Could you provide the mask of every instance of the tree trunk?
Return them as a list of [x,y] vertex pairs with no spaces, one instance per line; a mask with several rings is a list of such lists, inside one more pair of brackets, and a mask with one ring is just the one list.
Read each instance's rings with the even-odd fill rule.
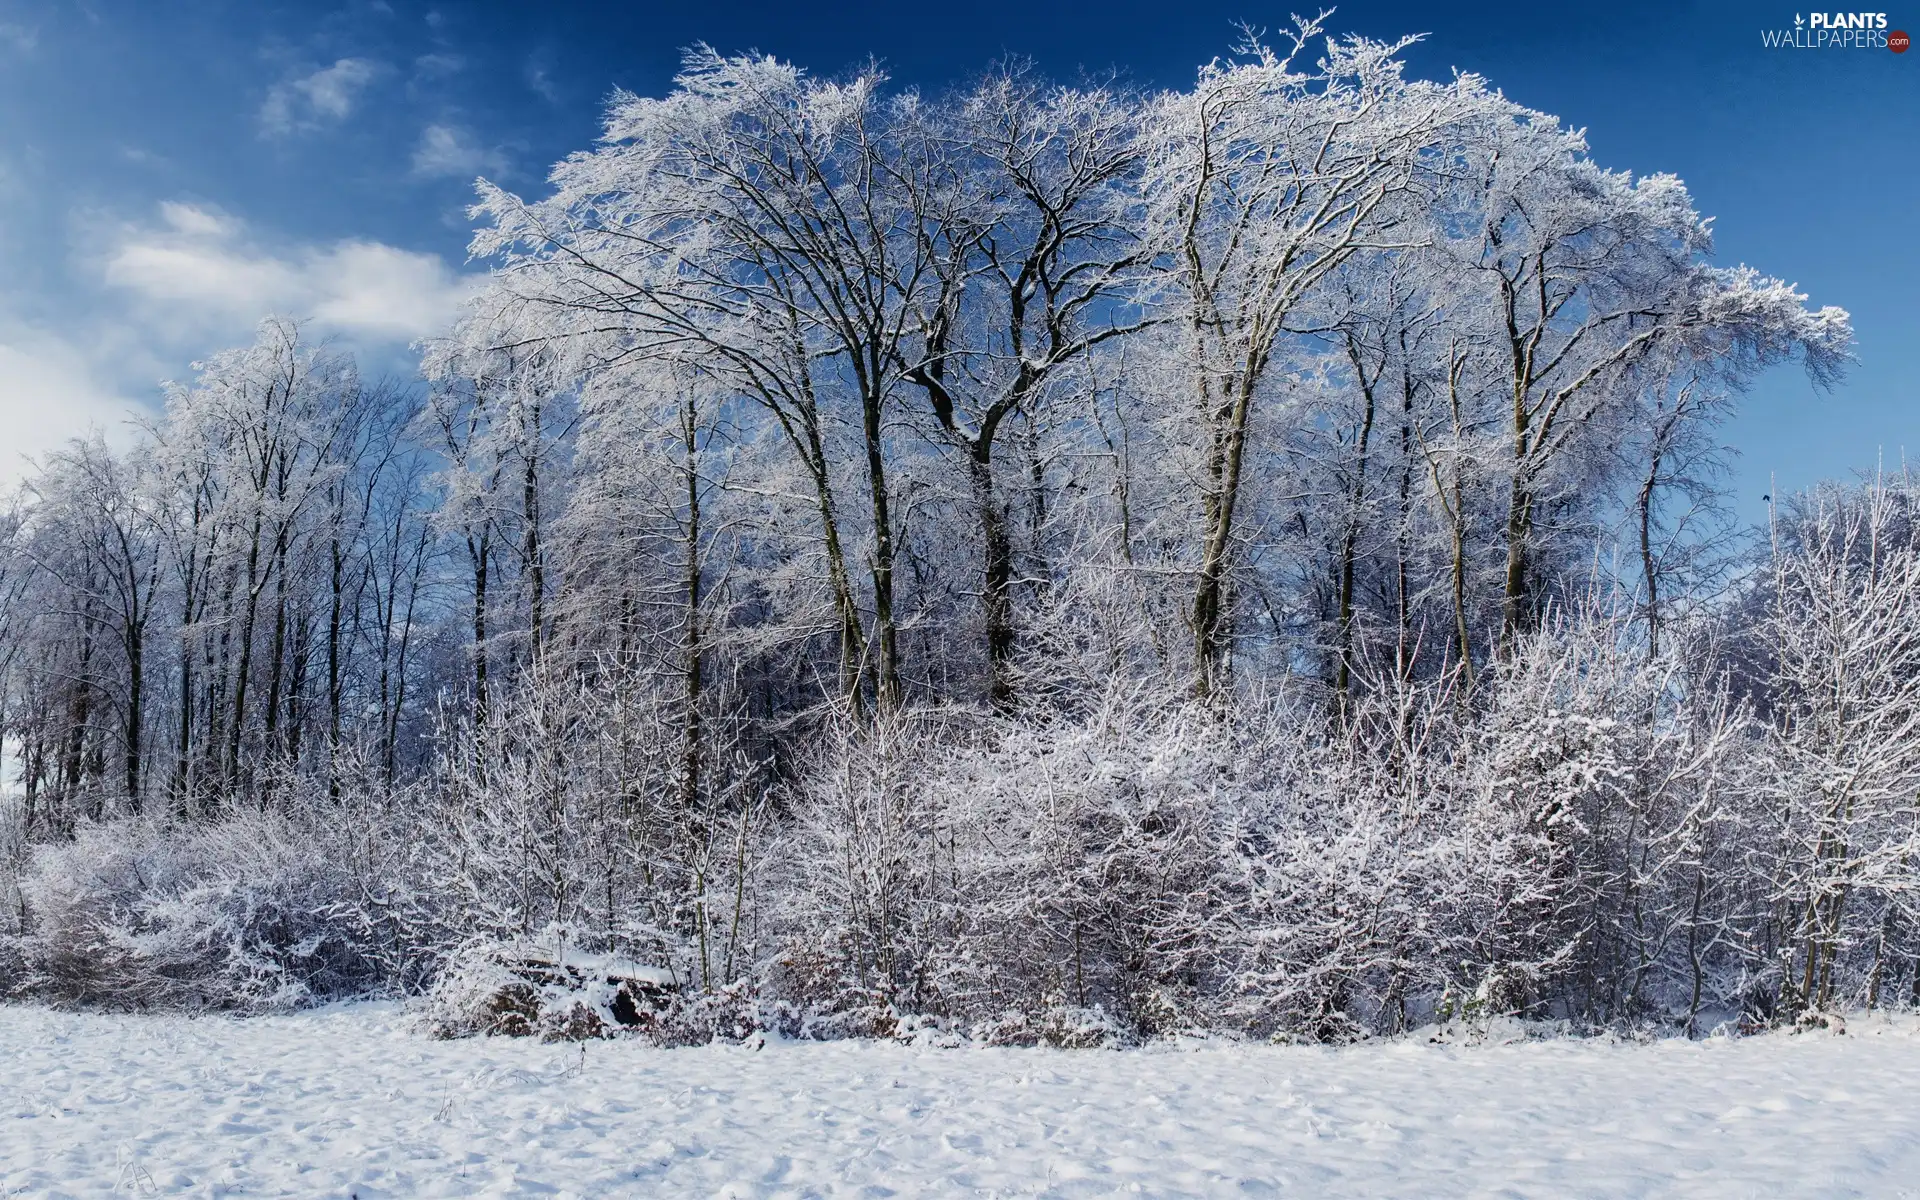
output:
[[1013,555],[1006,514],[996,494],[990,456],[990,443],[976,439],[968,454],[969,480],[981,529],[983,552],[983,583],[982,604],[986,637],[989,704],[997,711],[1009,711],[1014,705],[1014,689],[1011,675],[1015,641],[1012,589]]
[[141,812],[142,772],[142,734],[144,722],[144,614],[130,622],[126,650],[128,661],[128,698],[125,723],[123,764],[127,799],[133,814]]
[[474,705],[474,724],[483,728],[489,720],[488,639],[488,590],[490,559],[490,526],[483,525],[477,541],[470,533],[467,543],[473,579],[471,620],[473,637]]
[[1204,699],[1214,696],[1223,686],[1230,639],[1226,619],[1226,581],[1231,565],[1232,534],[1243,465],[1246,429],[1251,407],[1249,381],[1257,374],[1251,366],[1230,376],[1223,386],[1223,399],[1216,413],[1208,402],[1210,390],[1202,385],[1203,406],[1213,415],[1209,487],[1203,501],[1202,552],[1191,611],[1196,653],[1195,693]]
[[[895,547],[882,436],[883,397],[868,387],[862,399],[863,430],[870,504],[875,546],[870,568],[874,598],[875,626],[872,642],[874,649],[875,707],[883,714],[897,711],[902,701],[894,595]],[[878,378],[877,365],[870,377]]]
[[1336,703],[1342,718],[1347,711],[1353,670],[1354,646],[1354,599],[1357,549],[1366,498],[1366,482],[1371,435],[1375,418],[1375,381],[1368,381],[1358,348],[1350,340],[1348,350],[1363,395],[1363,416],[1356,439],[1355,475],[1351,492],[1350,506],[1340,552],[1337,588],[1337,660],[1335,685]]
[[[701,515],[697,451],[697,414],[691,398],[682,404],[681,421],[685,457],[684,474],[686,515],[683,566],[685,605],[682,636],[684,688],[683,696],[682,799],[684,810],[691,815],[698,811],[701,784],[703,735],[702,722],[703,685]],[[696,836],[696,842],[704,841],[704,836]]]
[[234,679],[231,727],[228,731],[228,745],[226,776],[229,791],[237,793],[239,787],[241,754],[249,680],[252,664],[253,639],[256,627],[258,604],[265,581],[259,577],[260,537],[260,518],[256,515],[246,566],[247,593],[240,638],[239,657]]
[[327,693],[327,743],[329,796],[337,800],[340,793],[338,762],[342,731],[343,684],[342,679],[342,641],[344,614],[345,570],[346,552],[337,523],[330,544],[329,606],[326,651]]
[[1516,475],[1510,486],[1502,612],[1502,649],[1511,652],[1517,638],[1531,626],[1533,614],[1528,593],[1529,548],[1532,529],[1532,516],[1535,497],[1519,472],[1525,468],[1516,463]]
[[1636,497],[1638,524],[1638,543],[1643,573],[1648,633],[1648,654],[1650,660],[1658,657],[1660,650],[1661,621],[1657,571],[1651,546],[1652,503],[1663,455],[1656,446]]
[[531,429],[524,431],[523,454],[524,464],[522,506],[523,532],[522,556],[527,570],[529,607],[530,665],[537,666],[543,647],[545,587],[544,553],[541,541],[541,511],[539,491],[539,440],[541,436],[541,411],[539,401],[532,404],[533,417]]

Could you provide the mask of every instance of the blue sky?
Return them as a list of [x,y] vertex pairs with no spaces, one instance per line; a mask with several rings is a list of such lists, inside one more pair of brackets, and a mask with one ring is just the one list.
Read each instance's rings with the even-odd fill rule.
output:
[[[442,321],[465,287],[466,203],[476,173],[532,192],[553,160],[590,143],[607,90],[664,91],[684,45],[702,39],[725,51],[761,49],[828,73],[873,55],[904,82],[937,89],[1012,51],[1063,77],[1114,68],[1141,85],[1178,85],[1235,41],[1235,21],[1276,27],[1291,9],[1252,0],[1180,0],[1176,3],[764,4],[297,4],[106,0],[83,3],[0,3],[0,471],[89,424],[114,429],[200,354],[242,340],[263,310],[292,311],[381,364],[402,364],[406,342]],[[1790,369],[1762,379],[1725,435],[1742,452],[1734,482],[1742,516],[1757,517],[1771,478],[1784,490],[1920,448],[1909,366],[1920,337],[1920,232],[1914,229],[1920,52],[1764,50],[1759,30],[1792,26],[1795,9],[1772,3],[1551,5],[1343,3],[1331,26],[1378,36],[1429,34],[1410,57],[1416,74],[1479,71],[1515,98],[1587,128],[1596,158],[1609,167],[1678,173],[1717,222],[1719,261],[1751,263],[1855,314],[1861,359],[1844,386],[1822,396]],[[1920,31],[1920,1],[1889,24]]]

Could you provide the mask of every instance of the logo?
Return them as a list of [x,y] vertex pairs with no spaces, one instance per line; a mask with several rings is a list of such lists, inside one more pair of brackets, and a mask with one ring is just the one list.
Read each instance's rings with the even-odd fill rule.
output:
[[1888,15],[1883,12],[1844,12],[1803,14],[1795,12],[1792,28],[1762,29],[1762,46],[1771,49],[1801,49],[1805,50],[1888,48],[1903,54],[1908,44],[1905,33],[1897,30],[1889,32]]

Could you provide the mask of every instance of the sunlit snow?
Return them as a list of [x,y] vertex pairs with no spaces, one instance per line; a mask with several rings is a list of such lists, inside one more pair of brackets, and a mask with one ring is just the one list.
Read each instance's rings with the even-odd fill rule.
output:
[[253,1020],[68,1014],[18,1006],[0,1011],[0,1195],[627,1196],[1775,1196],[1920,1195],[1920,1028],[1910,1018],[1855,1020],[1848,1032],[1636,1044],[1569,1039],[1472,1046],[1401,1040],[1341,1048],[1217,1045],[1125,1051],[938,1049],[863,1042],[724,1045],[666,1051],[633,1043],[547,1045],[501,1038],[436,1043],[417,1034],[394,1005],[357,1004]]

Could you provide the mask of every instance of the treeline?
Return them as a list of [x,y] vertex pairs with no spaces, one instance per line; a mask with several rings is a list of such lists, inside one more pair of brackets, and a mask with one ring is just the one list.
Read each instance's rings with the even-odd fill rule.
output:
[[1016,65],[937,97],[699,50],[665,99],[613,96],[602,143],[556,166],[548,196],[528,201],[483,182],[474,249],[495,271],[460,325],[423,346],[424,383],[376,387],[288,320],[201,366],[130,450],[82,441],[42,463],[0,526],[0,741],[16,775],[13,965],[26,985],[68,998],[246,1004],[430,981],[477,943],[546,935],[671,966],[696,1008],[845,1032],[880,1032],[910,1015],[1024,1030],[1106,1023],[1129,1036],[1194,1026],[1341,1036],[1474,1009],[1607,1022],[1766,1018],[1913,992],[1920,933],[1911,922],[1913,544],[1905,479],[1826,490],[1780,509],[1771,539],[1741,540],[1718,501],[1717,420],[1757,369],[1794,359],[1825,384],[1847,361],[1849,319],[1750,269],[1711,266],[1709,229],[1677,179],[1602,170],[1577,135],[1472,78],[1407,80],[1395,45],[1326,38],[1309,22],[1277,48],[1251,43],[1174,93],[1053,84]]

